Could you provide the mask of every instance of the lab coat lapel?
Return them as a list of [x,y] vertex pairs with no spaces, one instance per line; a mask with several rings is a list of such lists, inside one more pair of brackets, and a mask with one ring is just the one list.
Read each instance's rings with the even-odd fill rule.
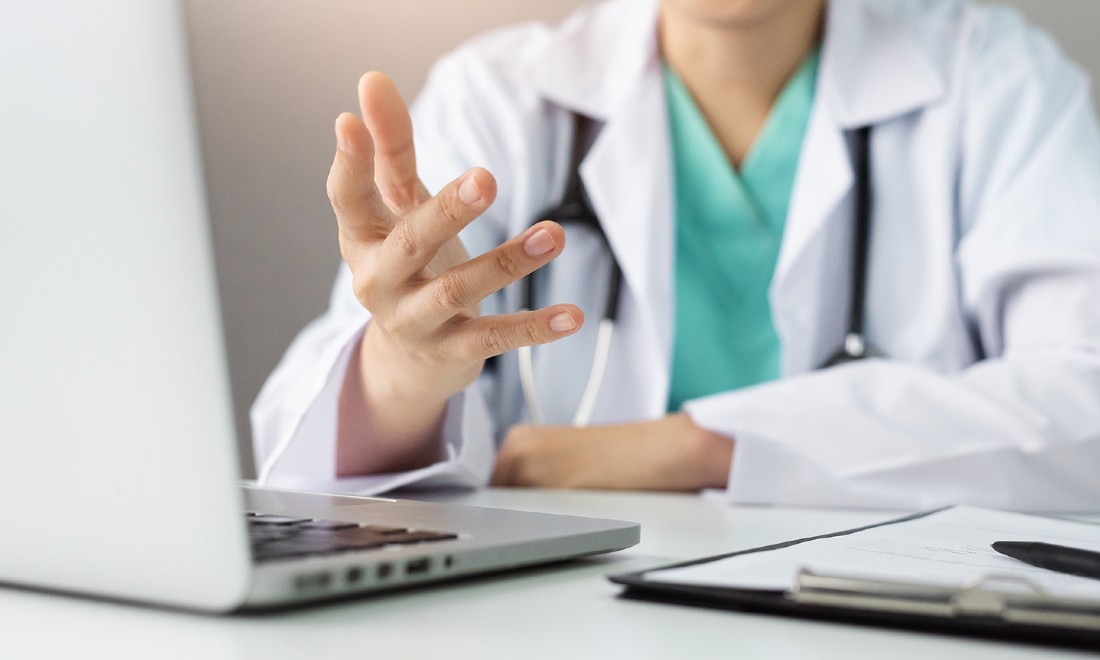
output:
[[659,70],[655,61],[653,69],[639,87],[635,97],[620,111],[610,117],[581,167],[581,172],[592,203],[623,271],[626,292],[636,303],[645,334],[646,357],[652,364],[651,374],[660,375],[645,387],[645,410],[653,414],[663,411],[666,404],[668,383],[667,378],[672,329],[673,244],[671,178],[669,148],[665,129],[666,121],[663,86]]
[[[594,118],[603,124],[580,169],[587,192],[625,278],[619,332],[632,332],[630,344],[641,349],[630,354],[633,365],[617,375],[632,382],[619,384],[640,396],[632,403],[634,416],[654,416],[665,412],[672,327],[672,219],[671,176],[664,96],[656,38],[657,0],[619,0],[591,8],[581,17],[566,23],[546,46],[531,77],[537,87],[553,103]],[[608,382],[617,380],[615,361],[610,362]],[[629,375],[647,373],[643,383]]]
[[[624,273],[626,292],[637,304],[639,331],[645,335],[643,359],[659,377],[646,384],[642,410],[653,415],[665,402],[673,320],[673,199],[665,103],[656,44],[656,0],[616,0],[574,17],[549,39],[533,62],[530,80],[550,102],[591,116],[605,124],[580,169],[588,191]],[[943,74],[931,61],[914,26],[863,0],[830,0],[815,105],[807,132],[791,201],[784,238],[770,292],[775,322],[784,346],[783,373],[790,374],[812,369],[839,345],[849,286],[838,285],[838,276],[848,273],[849,201],[853,178],[845,134],[850,128],[882,122],[925,105],[944,94]]]
[[782,244],[770,291],[773,320],[783,348],[781,369],[784,374],[797,373],[815,368],[815,359],[820,351],[818,335],[826,331],[820,325],[837,307],[845,304],[844,295],[849,287],[840,287],[837,282],[821,282],[829,276],[829,247],[824,239],[827,226],[834,225],[833,232],[843,228],[844,219],[837,211],[853,187],[853,172],[844,135],[826,105],[817,103],[808,126],[791,200]]
[[[860,126],[877,124],[918,108],[944,95],[944,77],[922,47],[917,27],[860,0],[832,0],[829,5],[815,104],[805,138],[790,205],[784,237],[770,291],[774,320],[784,348],[782,371],[787,375],[813,369],[839,347],[845,324],[849,293],[851,198],[854,176],[845,132]],[[875,154],[873,175],[887,169],[889,154]]]

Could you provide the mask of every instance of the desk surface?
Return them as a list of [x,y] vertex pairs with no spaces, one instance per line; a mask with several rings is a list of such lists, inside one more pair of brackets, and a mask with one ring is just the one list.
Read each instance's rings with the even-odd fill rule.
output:
[[0,588],[0,657],[161,658],[326,658],[386,656],[400,658],[758,658],[943,658],[992,659],[1085,657],[1078,652],[949,637],[616,599],[619,589],[603,576],[852,527],[889,518],[890,513],[823,510],[732,507],[694,495],[539,491],[495,489],[476,493],[452,493],[423,498],[470,504],[633,520],[642,522],[642,542],[631,549],[600,557],[277,614],[225,617],[199,615]]

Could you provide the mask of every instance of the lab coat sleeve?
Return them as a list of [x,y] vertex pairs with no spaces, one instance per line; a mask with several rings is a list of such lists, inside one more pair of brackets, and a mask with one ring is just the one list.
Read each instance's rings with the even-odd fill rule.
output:
[[[335,477],[335,446],[339,394],[350,357],[371,318],[353,296],[350,269],[343,265],[333,288],[328,311],[301,331],[263,387],[251,411],[257,472],[261,482],[278,487],[370,494],[407,486],[426,487],[472,487],[486,484],[493,464],[495,430],[483,392],[484,383],[476,382],[449,400],[444,423],[442,460],[425,468],[405,473],[339,478]],[[485,120],[462,96],[467,57],[449,57],[438,63],[413,109],[420,176],[430,191],[438,189],[473,165],[487,166],[491,171],[508,170],[496,165],[500,154],[491,138],[493,122]],[[463,238],[471,255],[499,242],[492,211],[474,222],[482,226]],[[494,208],[507,208],[506,195],[500,193]]]
[[959,194],[961,235],[956,254],[962,301],[987,358],[953,375],[890,359],[865,361],[687,403],[686,410],[698,424],[736,439],[726,498],[738,503],[902,508],[927,508],[963,502],[1022,510],[1095,510],[1100,500],[1100,138],[1087,79],[1043,37],[1009,24],[990,28],[1016,37],[975,43],[963,135]]
[[404,486],[445,487],[471,487],[485,483],[491,468],[492,445],[477,440],[491,438],[488,413],[477,383],[449,400],[442,434],[443,459],[436,464],[406,473],[339,478],[335,476],[335,444],[339,396],[348,361],[370,318],[351,293],[350,269],[343,265],[333,288],[329,310],[301,331],[265,384],[251,410],[258,480],[265,485],[296,489],[371,495]]

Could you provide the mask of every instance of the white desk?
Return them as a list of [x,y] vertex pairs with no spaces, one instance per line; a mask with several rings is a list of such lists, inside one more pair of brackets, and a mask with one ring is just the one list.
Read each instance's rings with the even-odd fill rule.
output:
[[888,513],[729,507],[691,495],[631,494],[506,490],[435,496],[431,498],[471,504],[634,520],[643,523],[641,544],[613,555],[271,615],[213,617],[0,588],[0,658],[192,658],[210,660],[226,658],[682,658],[938,658],[993,659],[1083,657],[1071,651],[616,599],[620,589],[604,579],[604,575],[847,528],[891,517]]

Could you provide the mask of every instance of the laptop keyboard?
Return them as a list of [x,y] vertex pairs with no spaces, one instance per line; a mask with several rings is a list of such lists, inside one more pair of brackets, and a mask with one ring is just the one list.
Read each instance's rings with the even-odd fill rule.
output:
[[453,533],[397,527],[254,513],[247,513],[246,518],[249,527],[253,556],[259,562],[308,556],[327,555],[349,551],[381,548],[390,545],[404,545],[457,539],[458,535]]

